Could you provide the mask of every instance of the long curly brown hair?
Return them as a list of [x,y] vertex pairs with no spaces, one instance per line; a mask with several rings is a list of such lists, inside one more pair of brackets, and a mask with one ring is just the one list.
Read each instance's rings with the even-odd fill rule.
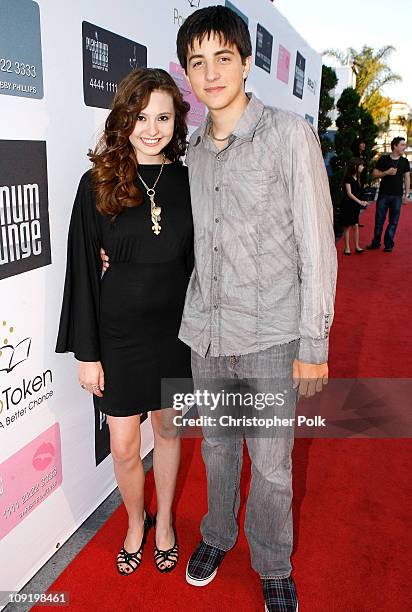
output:
[[88,155],[93,163],[92,178],[96,194],[96,206],[100,213],[111,216],[113,221],[124,208],[139,206],[143,201],[143,195],[135,183],[138,167],[137,157],[129,138],[134,129],[138,115],[148,105],[151,93],[156,90],[167,92],[172,96],[175,110],[175,121],[173,137],[163,151],[167,159],[173,162],[178,161],[185,154],[187,145],[187,130],[186,117],[191,105],[184,101],[181,92],[171,76],[164,69],[150,68],[135,69],[122,80],[114,98],[111,111],[107,118],[104,131],[94,151],[89,151]]

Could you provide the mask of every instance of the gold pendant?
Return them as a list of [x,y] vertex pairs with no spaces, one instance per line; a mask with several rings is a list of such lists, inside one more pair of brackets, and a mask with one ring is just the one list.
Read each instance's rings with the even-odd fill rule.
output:
[[149,195],[151,203],[151,219],[153,224],[152,229],[155,234],[155,235],[159,235],[161,230],[161,226],[160,226],[159,222],[161,219],[160,215],[161,213],[161,207],[157,205],[154,201],[154,193],[149,194]]
[[155,234],[155,235],[159,235],[161,230],[161,227],[157,221],[155,221],[153,227],[152,225],[152,229]]

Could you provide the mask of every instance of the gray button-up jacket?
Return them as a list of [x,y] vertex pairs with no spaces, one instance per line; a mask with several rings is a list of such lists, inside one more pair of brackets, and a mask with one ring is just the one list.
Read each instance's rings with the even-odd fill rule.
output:
[[337,267],[329,186],[317,136],[307,121],[294,113],[266,106],[254,95],[248,94],[250,101],[224,149],[219,151],[209,136],[210,116],[191,136],[186,159],[189,170],[195,237],[195,267],[189,284],[179,338],[202,356],[237,355],[255,352],[300,338],[299,359],[309,363],[327,362],[329,329],[332,323]]

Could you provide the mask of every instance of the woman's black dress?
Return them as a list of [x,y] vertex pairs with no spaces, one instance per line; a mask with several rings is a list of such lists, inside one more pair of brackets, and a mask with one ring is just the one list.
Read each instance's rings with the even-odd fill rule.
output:
[[345,184],[349,183],[351,187],[351,191],[354,196],[362,201],[362,189],[356,178],[351,177],[346,179],[344,185],[344,195],[341,204],[340,213],[341,211],[341,223],[345,228],[359,223],[359,214],[361,209],[366,207],[360,205],[349,197],[346,192],[346,188]]
[[[93,395],[94,404],[101,412],[114,416],[128,416],[167,407],[161,404],[161,378],[190,378],[190,349],[177,338],[179,330],[187,286],[193,266],[193,228],[187,168],[179,163],[165,164],[156,189],[155,202],[162,207],[160,235],[156,236],[151,229],[150,204],[145,188],[143,205],[126,209],[112,222],[97,211],[90,170],[81,179],[73,209],[69,232],[67,266],[62,310],[56,352],[72,351],[79,361],[101,361],[105,377],[105,387],[102,398]],[[140,165],[139,170],[146,183],[152,186],[160,170],[160,165]],[[102,263],[98,252],[102,245],[110,259],[110,267],[101,278]]]

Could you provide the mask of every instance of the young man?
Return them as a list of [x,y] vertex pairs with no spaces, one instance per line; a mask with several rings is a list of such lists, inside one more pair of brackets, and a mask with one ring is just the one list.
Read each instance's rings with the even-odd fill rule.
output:
[[[328,333],[332,322],[336,274],[336,253],[332,223],[332,210],[326,173],[317,137],[308,123],[296,114],[265,106],[255,95],[245,93],[244,84],[250,70],[252,49],[249,31],[241,18],[228,8],[218,6],[200,9],[187,18],[177,34],[177,54],[196,95],[210,110],[204,123],[191,137],[187,155],[195,232],[195,269],[189,285],[179,338],[192,347],[192,371],[196,388],[201,388],[203,380],[241,380],[245,389],[262,389],[262,380],[293,378],[302,395],[312,395],[321,389],[327,378]],[[297,596],[291,574],[292,529],[291,436],[267,437],[245,434],[252,465],[252,477],[247,506],[245,529],[251,551],[252,565],[261,576],[266,608],[269,612],[297,610]],[[186,578],[191,585],[204,586],[212,581],[226,552],[234,546],[237,536],[236,516],[239,505],[239,486],[243,441],[238,436],[222,435],[205,426],[202,452],[206,467],[208,487],[208,511],[201,524],[202,541],[189,560]],[[294,414],[296,393],[287,406],[288,415]]]
[[406,143],[404,137],[395,137],[391,143],[391,153],[380,157],[373,172],[373,177],[381,179],[377,203],[376,203],[374,236],[371,244],[367,246],[367,249],[380,249],[382,231],[389,209],[389,221],[384,236],[384,252],[391,252],[394,247],[394,238],[399,220],[402,202],[403,188],[405,189],[403,201],[405,204],[410,190],[410,163],[403,155],[406,147]]

